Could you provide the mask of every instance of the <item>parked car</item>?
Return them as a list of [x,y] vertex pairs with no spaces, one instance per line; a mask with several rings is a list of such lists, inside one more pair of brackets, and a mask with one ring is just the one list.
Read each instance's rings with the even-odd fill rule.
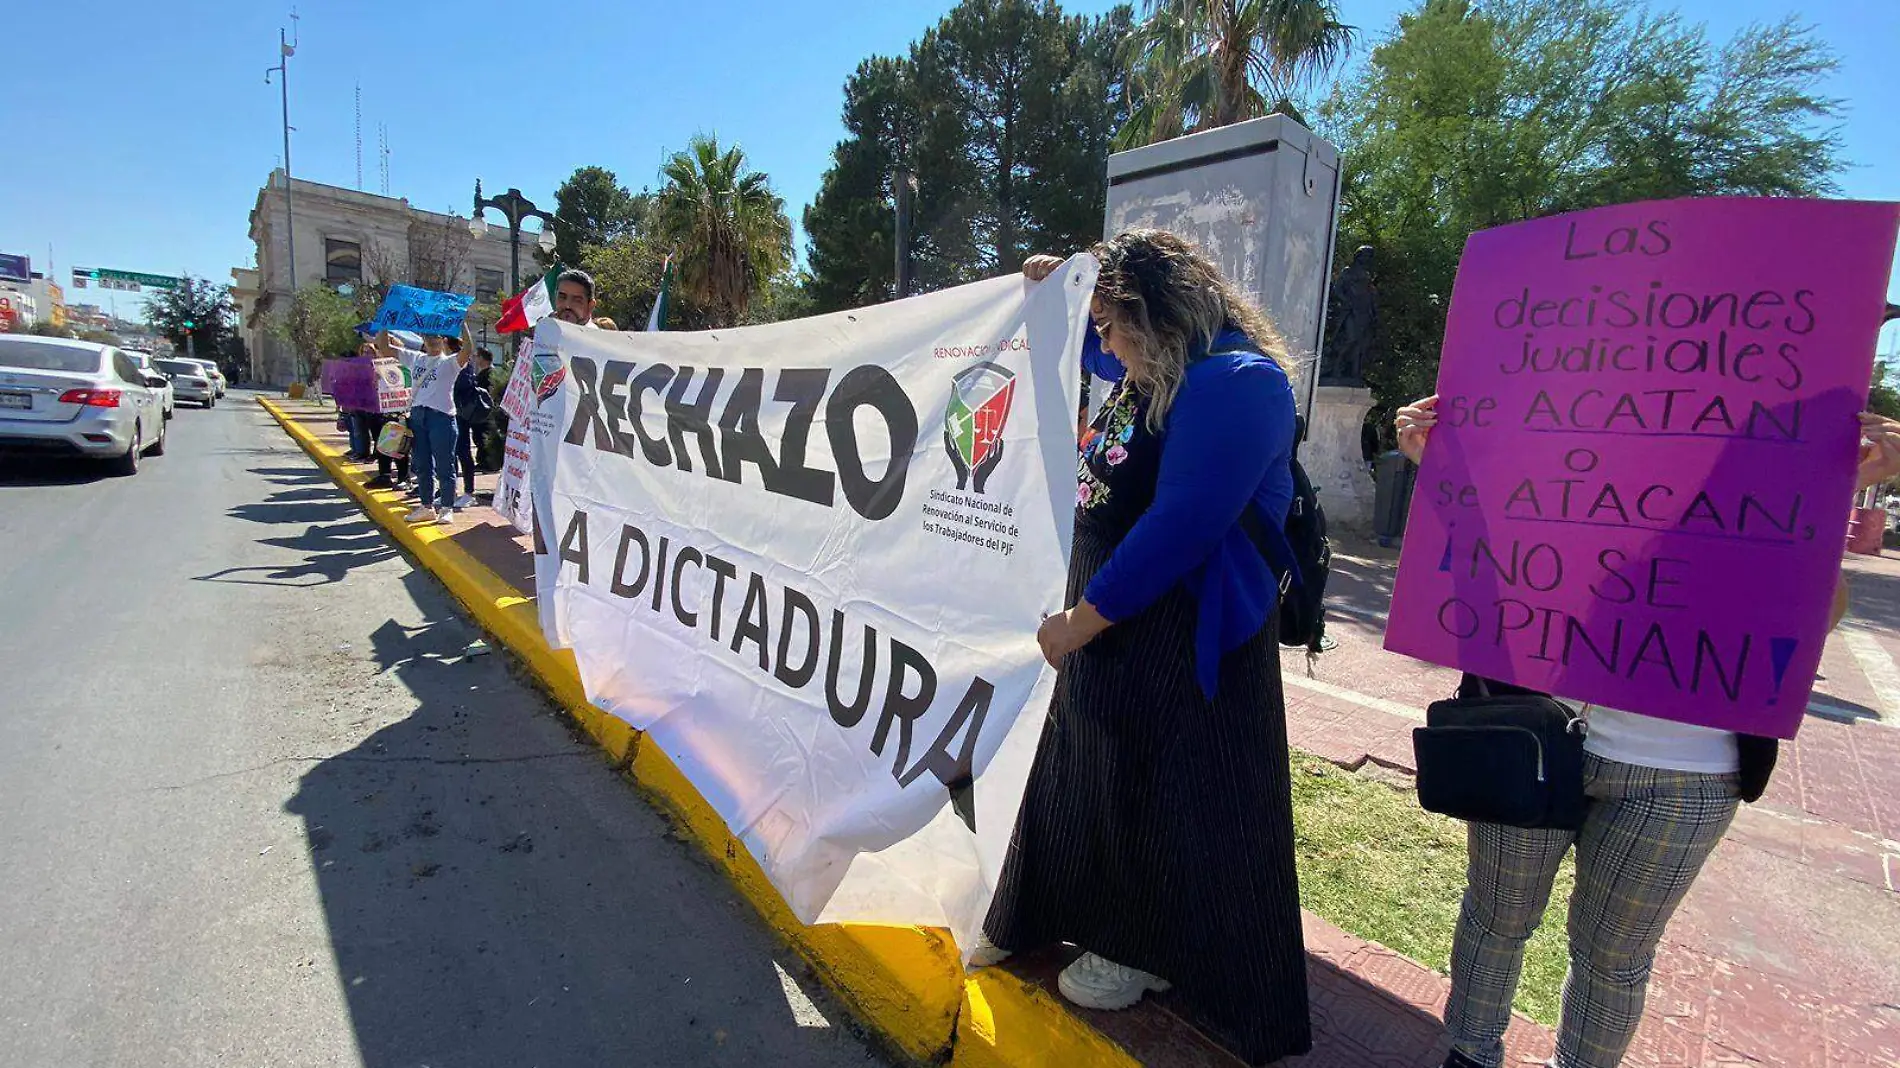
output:
[[216,397],[221,399],[226,395],[227,387],[226,377],[212,360],[197,358],[184,358],[191,362],[199,364],[206,370],[206,376],[214,385]]
[[118,474],[136,474],[142,455],[163,455],[166,431],[155,375],[150,378],[121,350],[100,343],[12,334],[0,336],[0,452],[91,457],[109,460]]
[[149,380],[163,381],[162,387],[154,385],[152,388],[159,390],[161,395],[163,419],[171,420],[175,413],[175,391],[169,379],[155,367],[152,354],[136,350],[123,350],[126,354]]
[[158,358],[153,361],[159,372],[169,379],[178,399],[195,402],[207,409],[215,406],[217,394],[215,383],[209,378],[199,361],[183,359]]

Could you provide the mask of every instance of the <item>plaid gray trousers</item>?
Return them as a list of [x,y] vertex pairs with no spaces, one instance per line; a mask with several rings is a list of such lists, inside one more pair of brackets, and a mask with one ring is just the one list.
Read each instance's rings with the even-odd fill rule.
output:
[[1503,1040],[1529,937],[1541,922],[1562,857],[1574,843],[1577,851],[1577,879],[1568,919],[1569,967],[1564,986],[1554,1065],[1558,1068],[1613,1068],[1620,1063],[1640,1021],[1655,950],[1666,925],[1738,810],[1739,775],[1662,770],[1625,764],[1585,754],[1584,780],[1589,806],[1580,831],[1532,830],[1471,822],[1468,832],[1468,882],[1452,952],[1452,985],[1444,1020],[1456,1049],[1483,1066],[1497,1068],[1504,1062]]

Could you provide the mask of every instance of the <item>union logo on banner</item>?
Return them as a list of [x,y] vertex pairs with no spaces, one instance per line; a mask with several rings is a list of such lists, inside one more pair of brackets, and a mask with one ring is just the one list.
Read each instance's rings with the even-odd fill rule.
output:
[[981,494],[990,474],[1000,462],[1003,450],[1002,434],[1008,419],[1016,385],[1014,373],[990,361],[969,367],[953,379],[951,396],[944,414],[945,447],[958,473],[958,489],[964,489],[974,474],[974,492]]
[[565,377],[566,369],[558,354],[536,352],[533,357],[530,367],[532,389],[539,403],[552,395],[560,386]]

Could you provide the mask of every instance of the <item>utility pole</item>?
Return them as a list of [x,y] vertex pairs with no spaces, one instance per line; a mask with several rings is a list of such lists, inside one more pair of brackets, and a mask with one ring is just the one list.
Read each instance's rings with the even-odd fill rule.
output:
[[[286,37],[286,32],[280,27],[280,59],[278,64],[266,70],[266,83],[270,83],[272,73],[277,74],[281,97],[283,134],[284,190],[286,205],[287,274],[289,291],[294,294],[296,290],[294,251],[294,212],[292,204],[290,138],[291,127],[288,120],[288,83],[287,60],[296,53],[297,37]],[[299,17],[293,12],[291,18],[294,24]]]

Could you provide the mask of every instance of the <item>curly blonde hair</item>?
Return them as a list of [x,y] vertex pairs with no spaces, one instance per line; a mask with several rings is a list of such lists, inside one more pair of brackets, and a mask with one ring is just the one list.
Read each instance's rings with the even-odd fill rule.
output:
[[1094,295],[1117,311],[1112,347],[1125,335],[1139,352],[1139,359],[1126,361],[1129,383],[1148,397],[1147,424],[1152,431],[1161,431],[1191,359],[1205,355],[1219,334],[1230,326],[1241,330],[1259,352],[1289,370],[1292,363],[1285,340],[1270,318],[1247,299],[1194,244],[1172,233],[1157,229],[1129,229],[1091,249],[1101,264]]

